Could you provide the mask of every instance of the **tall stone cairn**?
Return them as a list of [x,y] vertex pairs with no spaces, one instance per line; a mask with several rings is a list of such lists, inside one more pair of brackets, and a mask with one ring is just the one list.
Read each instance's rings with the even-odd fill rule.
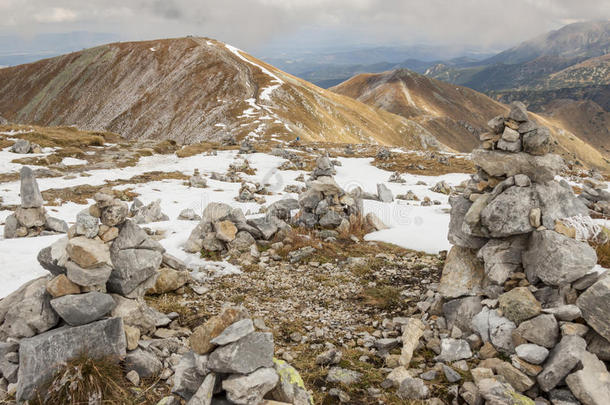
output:
[[481,337],[486,353],[498,351],[511,358],[510,362],[485,360],[494,373],[475,383],[486,401],[496,400],[494,392],[505,391],[507,381],[511,389],[527,398],[546,401],[568,393],[585,404],[601,404],[610,402],[610,375],[603,361],[610,361],[610,277],[593,271],[597,261],[596,253],[579,230],[579,223],[590,222],[588,208],[565,181],[555,179],[564,166],[562,157],[551,153],[552,143],[549,130],[529,120],[525,105],[514,101],[507,116],[498,116],[488,122],[491,132],[481,135],[481,146],[472,152],[472,159],[478,170],[465,185],[462,194],[450,196],[451,216],[448,237],[453,246],[449,251],[439,287],[443,300],[443,314],[450,327],[459,327],[465,336],[472,334]]

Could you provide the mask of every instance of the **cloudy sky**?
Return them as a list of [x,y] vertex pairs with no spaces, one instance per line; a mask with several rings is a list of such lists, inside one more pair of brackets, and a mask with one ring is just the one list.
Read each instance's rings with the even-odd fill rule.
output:
[[595,19],[610,19],[610,1],[606,0],[349,0],[70,0],[0,0],[0,35],[18,35],[26,37],[39,33],[82,30],[117,34],[125,40],[134,40],[181,36],[190,34],[212,37],[249,50],[261,49],[280,38],[283,44],[293,42],[311,48],[334,43],[359,44],[436,44],[493,49],[501,49],[571,22]]

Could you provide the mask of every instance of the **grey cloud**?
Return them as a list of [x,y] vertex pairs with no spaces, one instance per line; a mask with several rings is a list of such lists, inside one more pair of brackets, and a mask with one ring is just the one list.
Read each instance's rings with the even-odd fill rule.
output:
[[[408,0],[139,0],[1,0],[0,10],[11,18],[0,19],[0,31],[4,33],[17,32],[22,30],[55,31],[81,29],[119,33],[130,39],[157,38],[192,34],[213,37],[246,49],[261,45],[278,36],[289,37],[312,27],[349,36],[355,42],[414,44],[420,42],[443,44],[477,45],[481,47],[500,48],[514,44],[572,21],[610,18],[610,1],[604,0]],[[52,22],[59,19],[39,17],[46,14],[53,17],[55,8],[72,12],[76,16],[68,21]],[[46,22],[41,24],[33,24],[33,15]]]

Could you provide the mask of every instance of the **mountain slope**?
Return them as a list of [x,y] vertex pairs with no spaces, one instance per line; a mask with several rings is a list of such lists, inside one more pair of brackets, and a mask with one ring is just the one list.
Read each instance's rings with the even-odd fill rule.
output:
[[[508,107],[474,90],[439,81],[416,73],[402,69],[378,74],[361,74],[331,89],[335,92],[349,96],[376,107],[385,109],[413,120],[435,134],[441,142],[459,151],[468,152],[479,143],[478,134],[487,130],[487,122],[491,117],[507,112]],[[600,107],[576,105],[565,103],[561,115],[533,115],[534,120],[548,127],[557,142],[558,152],[571,160],[579,160],[587,164],[607,171],[610,167],[610,154],[607,148],[602,146],[607,144],[607,133],[602,130],[608,122],[606,116],[602,116],[593,124],[586,124],[586,131],[581,128],[584,124],[582,120],[591,115],[599,115]]]
[[0,114],[13,122],[46,125],[76,125],[84,129],[118,132],[127,138],[172,139],[182,143],[192,143],[205,140],[217,140],[230,133],[238,138],[292,140],[298,137],[304,140],[338,142],[363,142],[405,146],[414,148],[443,147],[423,127],[412,121],[365,105],[352,99],[319,88],[276,69],[230,46],[214,40],[190,37],[177,39],[110,44],[30,64],[0,69]]
[[492,117],[502,113],[506,110],[505,106],[474,90],[435,80],[405,69],[375,74],[360,74],[330,90],[349,96],[365,103],[405,117],[417,122],[430,131],[443,143],[459,151],[469,151],[478,144],[478,135],[486,130],[486,123]]

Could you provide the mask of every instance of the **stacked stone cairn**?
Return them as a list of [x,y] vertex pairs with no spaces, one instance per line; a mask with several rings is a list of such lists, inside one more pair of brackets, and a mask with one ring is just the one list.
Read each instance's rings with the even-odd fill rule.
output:
[[[350,221],[355,221],[362,213],[362,190],[358,188],[350,194],[344,191],[336,182],[332,176],[336,173],[334,165],[327,156],[320,156],[316,162],[316,166],[313,171],[304,191],[299,195],[298,204],[300,209],[294,219],[295,224],[309,228],[320,228],[341,233],[350,231]],[[387,228],[373,213],[369,213],[365,219],[376,231]]]
[[290,211],[298,206],[295,199],[285,199],[275,203],[269,207],[265,216],[247,219],[241,209],[232,207],[228,204],[212,202],[207,205],[203,212],[201,221],[193,230],[184,247],[186,251],[191,253],[210,252],[219,254],[234,253],[238,255],[249,255],[254,258],[259,256],[257,241],[269,241],[280,232],[287,232],[291,227],[284,221],[290,219]]
[[44,201],[32,170],[28,166],[23,166],[20,173],[21,182],[20,187],[21,205],[16,209],[15,213],[10,215],[6,218],[4,232],[4,237],[7,238],[27,237],[60,233],[67,233],[68,227],[66,222],[48,215],[43,205]]
[[138,224],[148,224],[146,223],[165,221],[169,220],[168,216],[162,212],[161,204],[161,200],[156,200],[146,205],[138,198],[134,198],[131,206],[129,209],[129,215],[132,219],[132,220]]
[[10,151],[14,153],[21,154],[38,153],[42,153],[42,149],[38,144],[32,143],[30,141],[23,139],[19,139],[11,146]]
[[[530,121],[523,103],[514,102],[507,116],[499,116],[488,122],[493,132],[481,135],[482,147],[472,152],[472,158],[479,170],[467,184],[463,193],[449,197],[452,208],[448,238],[453,245],[448,254],[438,290],[443,299],[442,313],[452,336],[441,339],[439,359],[453,361],[472,357],[471,349],[479,349],[478,358],[484,359],[472,373],[475,383],[461,389],[462,398],[471,405],[482,403],[505,404],[581,403],[588,405],[610,403],[610,375],[604,362],[610,360],[610,276],[593,271],[597,261],[596,253],[586,241],[580,240],[569,224],[588,218],[588,210],[581,198],[577,198],[568,184],[554,179],[563,167],[562,158],[550,153],[550,131]],[[506,361],[497,357],[499,351]]]
[[583,190],[579,197],[591,210],[605,216],[610,216],[610,191],[608,191],[608,184],[602,179],[588,178],[583,181]]
[[224,307],[220,314],[209,319],[203,324],[195,329],[189,339],[191,350],[183,354],[177,366],[172,392],[179,395],[191,404],[210,404],[212,397],[220,403],[247,405],[265,404],[277,404],[312,405],[313,401],[297,371],[285,361],[273,358],[274,348],[273,337],[261,319],[252,320],[246,310],[241,307]]

